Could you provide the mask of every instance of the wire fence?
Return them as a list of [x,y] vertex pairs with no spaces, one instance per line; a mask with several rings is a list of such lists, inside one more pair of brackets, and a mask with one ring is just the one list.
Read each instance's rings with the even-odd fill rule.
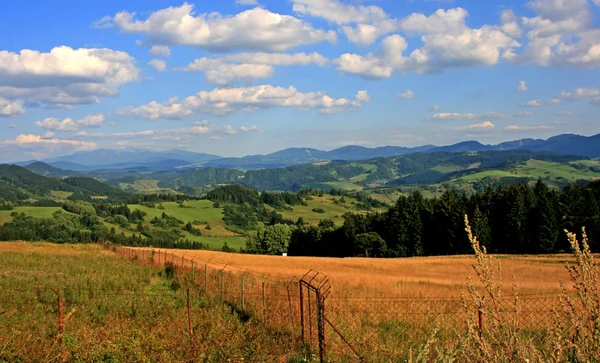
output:
[[192,272],[194,280],[206,294],[215,297],[248,319],[253,317],[270,326],[284,331],[291,336],[299,337],[305,349],[319,359],[337,361],[394,361],[407,358],[411,352],[418,351],[436,332],[436,341],[449,346],[457,344],[461,336],[465,336],[470,322],[483,335],[500,321],[507,322],[519,332],[520,336],[541,351],[551,350],[551,341],[554,324],[553,316],[560,316],[562,297],[556,294],[538,294],[514,296],[498,299],[493,312],[468,298],[423,298],[330,296],[330,286],[327,277],[311,270],[304,276],[285,281],[274,277],[230,266],[176,256],[173,252],[118,247],[116,251],[128,257],[138,259],[150,264],[160,265],[170,263]]
[[[260,347],[268,351],[255,361],[278,361],[283,350],[299,352],[318,361],[347,362],[377,362],[404,361],[431,339],[434,332],[437,343],[447,347],[456,346],[472,326],[482,336],[496,328],[501,321],[519,331],[520,337],[542,351],[551,351],[553,329],[564,310],[564,295],[550,294],[521,295],[498,299],[497,306],[491,307],[470,298],[422,298],[339,296],[332,294],[328,277],[313,270],[303,276],[285,279],[200,259],[178,256],[171,251],[116,246],[112,250],[128,259],[159,268],[165,274],[181,274],[187,281],[186,288],[158,291],[121,289],[90,286],[57,289],[46,286],[19,288],[3,288],[5,306],[0,306],[0,320],[19,320],[18,315],[12,316],[10,306],[25,306],[40,311],[34,323],[55,331],[51,338],[55,344],[79,325],[91,324],[109,319],[121,330],[123,322],[138,314],[147,314],[143,320],[156,319],[151,310],[139,308],[150,305],[157,311],[171,311],[172,321],[161,334],[171,334],[180,338],[180,343],[163,349],[178,349],[186,359],[201,360],[206,349],[220,343],[210,336],[225,336],[235,345],[235,339],[246,339],[248,334],[220,316],[211,316],[205,310],[207,302],[218,305],[240,324],[260,324],[271,337]],[[120,300],[103,299],[101,303],[90,304],[98,296],[106,297],[115,296]],[[20,349],[31,349],[31,342],[24,342]],[[227,361],[223,357],[212,355],[214,361]]]

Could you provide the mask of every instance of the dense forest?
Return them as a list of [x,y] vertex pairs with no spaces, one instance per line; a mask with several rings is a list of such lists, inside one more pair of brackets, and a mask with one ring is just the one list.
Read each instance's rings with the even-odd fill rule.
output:
[[[400,197],[395,205],[385,213],[371,214],[346,213],[343,226],[337,227],[331,221],[323,220],[319,226],[301,226],[293,229],[289,235],[287,254],[297,256],[321,256],[344,257],[352,256],[393,257],[462,254],[472,253],[465,231],[464,216],[469,215],[473,229],[489,252],[503,254],[537,254],[567,252],[569,247],[564,230],[579,231],[586,226],[593,251],[598,251],[600,236],[600,180],[583,186],[568,186],[559,191],[550,189],[540,180],[533,188],[526,184],[516,184],[495,189],[490,186],[483,192],[469,196],[459,194],[455,191],[447,191],[439,198],[426,199],[417,191],[410,195]],[[268,253],[281,250],[281,237],[268,237],[276,233],[270,226],[248,238],[247,247],[249,253]],[[276,247],[272,249],[269,241],[275,241]]]

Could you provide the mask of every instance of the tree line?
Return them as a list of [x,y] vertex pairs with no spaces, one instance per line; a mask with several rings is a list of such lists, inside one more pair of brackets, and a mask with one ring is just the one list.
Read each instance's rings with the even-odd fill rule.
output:
[[[425,198],[418,190],[407,196],[402,196],[387,212],[366,214],[346,213],[342,226],[336,227],[332,221],[324,220],[317,226],[297,226],[288,234],[282,232],[279,237],[272,237],[276,230],[262,231],[248,238],[246,252],[261,253],[280,252],[285,244],[288,255],[346,257],[354,256],[393,257],[468,254],[472,252],[464,227],[464,216],[469,215],[474,232],[489,252],[501,254],[531,254],[560,253],[570,251],[564,230],[581,231],[581,227],[586,227],[593,251],[599,251],[600,231],[600,181],[592,182],[584,186],[570,185],[560,190],[550,189],[541,179],[532,187],[527,184],[517,184],[495,188],[490,186],[483,191],[472,195],[460,194],[453,190],[446,191],[440,198]],[[270,241],[277,241],[275,247],[270,247]]]

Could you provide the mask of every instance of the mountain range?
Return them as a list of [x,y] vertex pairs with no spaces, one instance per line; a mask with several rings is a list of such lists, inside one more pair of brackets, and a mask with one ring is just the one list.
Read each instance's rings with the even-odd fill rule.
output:
[[[488,146],[473,140],[445,146],[426,145],[412,148],[395,146],[369,148],[361,146],[346,146],[329,151],[325,151],[311,148],[290,148],[265,155],[250,155],[242,157],[230,157],[226,158],[215,155],[174,149],[170,151],[153,151],[142,149],[116,150],[102,149],[40,160],[52,167],[80,172],[123,170],[146,172],[207,167],[242,169],[248,170],[278,168],[294,165],[328,160],[355,161],[406,155],[413,153],[498,151],[513,150],[544,151],[595,158],[600,157],[600,134],[592,136],[585,136],[570,134],[563,134],[545,140],[537,139],[521,139]],[[14,163],[23,166],[33,164],[35,160]]]

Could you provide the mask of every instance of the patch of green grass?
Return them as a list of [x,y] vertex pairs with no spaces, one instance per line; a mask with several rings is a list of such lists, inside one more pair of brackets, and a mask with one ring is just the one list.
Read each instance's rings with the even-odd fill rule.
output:
[[0,211],[0,223],[4,223],[12,221],[12,217],[10,215],[12,212],[23,213],[29,216],[40,218],[48,218],[52,217],[53,213],[59,210],[63,209],[59,207],[27,207],[17,207],[10,211]]
[[[344,197],[347,203],[341,204],[335,204],[332,199],[333,198],[339,201],[340,197],[333,197],[329,195],[325,195],[324,197],[313,197],[313,200],[307,201],[307,206],[298,205],[292,206],[292,210],[278,211],[284,218],[296,221],[301,216],[305,222],[316,226],[322,219],[332,219],[335,223],[339,225],[343,224],[343,220],[342,215],[348,212],[353,212],[360,213],[360,211],[356,210],[353,203],[357,202],[355,198]],[[326,213],[317,213],[312,210],[315,209],[323,209]]]
[[72,192],[58,191],[51,191],[50,194],[54,197],[61,199],[66,199],[70,197],[73,193]]
[[[193,281],[192,276],[177,269],[168,277],[163,266],[150,267],[137,260],[128,260],[96,245],[57,245],[45,243],[2,242],[0,246],[0,318],[0,362],[78,361],[83,362],[139,362],[144,361],[177,362],[192,361],[221,362],[233,357],[245,361],[269,361],[271,357],[295,352],[295,342],[290,333],[275,334],[257,319],[244,322],[230,309],[226,308],[217,300],[206,296]],[[195,352],[190,349],[186,294],[190,288],[191,320],[197,335]],[[64,316],[64,334],[59,335],[57,324],[57,295],[61,296]]]
[[362,186],[353,183],[347,182],[326,182],[325,185],[329,185],[333,188],[341,189],[351,191],[360,191],[364,189]]
[[[175,202],[166,202],[162,203],[164,209],[152,208],[139,205],[129,205],[130,210],[138,209],[147,213],[146,219],[150,220],[156,217],[160,217],[163,212],[171,216],[173,216],[187,223],[196,220],[203,220],[207,221],[211,220],[220,219],[223,217],[223,208],[213,208],[213,202],[206,200],[200,200],[198,201],[189,201],[185,203],[192,208],[182,208]],[[159,203],[155,204],[158,208]]]
[[457,165],[437,165],[437,166],[430,169],[431,170],[439,172],[445,174],[462,170],[463,168]]

